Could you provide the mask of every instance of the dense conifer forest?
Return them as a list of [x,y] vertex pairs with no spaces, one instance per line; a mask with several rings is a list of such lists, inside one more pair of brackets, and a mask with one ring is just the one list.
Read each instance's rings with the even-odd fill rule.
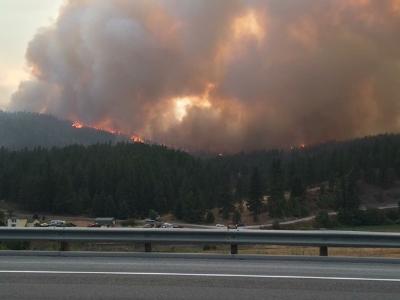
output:
[[[146,217],[151,209],[161,214],[172,213],[178,218],[190,222],[211,222],[214,218],[210,209],[219,208],[219,213],[225,218],[240,220],[239,205],[246,205],[256,220],[261,212],[267,212],[272,218],[308,216],[314,210],[338,210],[342,219],[350,221],[359,218],[358,211],[359,204],[358,185],[360,181],[386,189],[394,185],[400,175],[400,134],[369,137],[345,142],[332,142],[309,147],[286,150],[273,150],[203,158],[161,146],[136,143],[104,143],[92,145],[73,145],[62,147],[33,147],[16,150],[11,147],[1,147],[0,152],[0,198],[32,212],[44,212],[64,214],[86,214],[94,216],[114,216],[120,218]],[[318,202],[311,204],[306,195],[306,190],[317,186],[320,191]]]

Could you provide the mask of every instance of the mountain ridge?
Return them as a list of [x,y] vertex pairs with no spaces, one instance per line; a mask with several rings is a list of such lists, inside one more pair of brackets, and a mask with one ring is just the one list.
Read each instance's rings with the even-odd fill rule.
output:
[[100,143],[114,143],[126,141],[130,139],[122,135],[115,134],[101,130],[87,127],[79,128],[75,128],[72,121],[62,120],[50,115],[26,112],[8,112],[0,111],[0,147],[3,147],[16,150],[25,148],[46,147],[44,148],[57,147],[62,147],[75,144],[84,145],[90,145]]

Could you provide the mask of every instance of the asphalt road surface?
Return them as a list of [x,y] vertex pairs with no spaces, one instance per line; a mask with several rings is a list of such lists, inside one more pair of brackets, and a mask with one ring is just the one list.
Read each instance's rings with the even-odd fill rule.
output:
[[17,256],[9,255],[0,255],[0,299],[177,299],[297,299],[343,299],[400,299],[400,260],[357,259],[290,257],[258,258],[243,256],[233,259],[229,256],[169,255],[154,254],[126,256],[106,256],[71,254],[67,256],[39,256],[33,255]]

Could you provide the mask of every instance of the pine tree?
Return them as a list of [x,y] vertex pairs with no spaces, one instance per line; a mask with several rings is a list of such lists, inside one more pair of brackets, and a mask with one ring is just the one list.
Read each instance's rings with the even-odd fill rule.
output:
[[248,208],[251,212],[255,221],[257,220],[261,210],[262,204],[262,185],[260,176],[258,168],[254,168],[252,174],[250,182],[250,193],[248,203]]
[[271,217],[282,217],[285,213],[287,209],[286,206],[286,201],[284,197],[283,175],[282,171],[281,160],[276,158],[272,163],[271,167],[270,180],[270,196],[268,200],[268,207],[269,213]]
[[208,211],[206,214],[205,221],[206,223],[211,224],[215,222],[215,218],[213,213],[211,212],[213,211]]
[[235,210],[232,217],[232,221],[234,224],[238,224],[241,223],[241,215],[240,211],[236,210]]
[[104,202],[104,216],[109,217],[116,217],[117,215],[117,208],[114,200],[112,196],[110,195],[109,195],[105,197]]
[[222,216],[224,219],[228,219],[230,214],[234,208],[233,201],[234,200],[232,192],[228,183],[223,183],[221,187],[220,188],[219,198],[218,200],[220,208],[222,212]]
[[302,181],[300,176],[299,175],[295,175],[293,181],[292,180],[291,191],[291,196],[296,197],[300,197],[304,196],[305,192],[305,188]]
[[58,189],[53,205],[53,212],[58,213],[76,213],[79,209],[76,204],[75,195],[72,184],[72,180],[64,174],[59,180],[57,184]]
[[96,193],[93,198],[92,209],[92,214],[97,217],[104,217],[105,215],[104,202],[105,204],[106,198],[106,197],[104,193],[103,192],[101,193]]
[[360,221],[358,217],[359,213],[358,209],[359,209],[360,200],[358,196],[357,179],[355,176],[355,172],[350,171],[350,173],[338,179],[336,187],[336,208],[338,211],[338,219],[341,223],[345,224],[354,225],[360,225]]

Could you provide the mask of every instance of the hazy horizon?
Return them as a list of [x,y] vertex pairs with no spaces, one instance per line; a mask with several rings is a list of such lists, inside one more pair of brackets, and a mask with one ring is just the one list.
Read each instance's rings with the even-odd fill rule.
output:
[[8,104],[11,96],[17,89],[20,82],[29,78],[29,70],[26,65],[25,53],[29,42],[41,27],[48,26],[56,19],[61,4],[64,0],[2,0],[0,3],[0,99],[0,109],[5,109]]

